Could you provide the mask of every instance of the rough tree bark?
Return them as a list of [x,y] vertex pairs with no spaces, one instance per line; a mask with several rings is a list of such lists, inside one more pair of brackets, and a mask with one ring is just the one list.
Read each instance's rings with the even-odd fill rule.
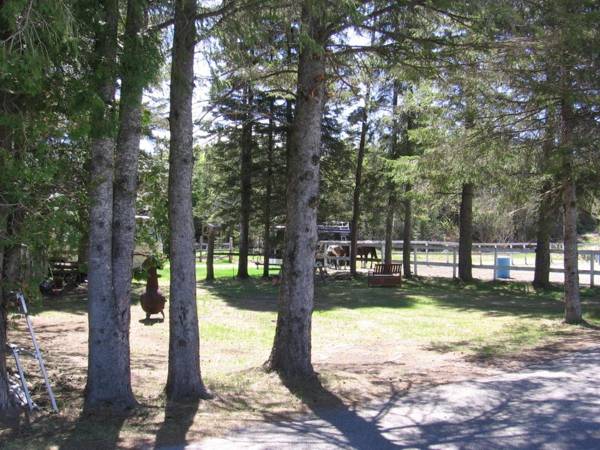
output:
[[210,226],[208,228],[208,244],[206,262],[207,268],[206,281],[215,281],[214,268],[214,253],[215,235],[215,231],[214,227]]
[[465,282],[469,282],[473,280],[472,271],[472,257],[473,211],[472,211],[474,187],[472,183],[464,183],[462,187],[459,223],[459,251],[458,273],[459,279]]
[[[9,395],[8,378],[6,368],[6,355],[7,331],[7,309],[6,298],[3,291],[4,273],[4,260],[5,246],[7,235],[7,227],[8,209],[0,204],[0,419],[15,418],[19,413],[13,398]],[[0,139],[0,148],[3,143]]]
[[536,226],[536,248],[535,271],[534,275],[533,286],[538,289],[544,289],[550,287],[550,282],[549,278],[550,272],[550,236],[554,217],[556,210],[554,202],[548,192],[552,187],[547,183],[543,188],[540,202],[538,206],[538,216]]
[[119,117],[119,130],[117,140],[113,202],[113,251],[112,255],[113,275],[113,286],[120,317],[122,317],[123,332],[128,336],[129,332],[129,306],[130,302],[133,258],[135,243],[135,208],[137,188],[138,160],[141,130],[142,96],[146,81],[139,67],[148,63],[142,60],[144,55],[142,37],[142,31],[145,20],[146,0],[129,0],[127,4],[127,14],[125,30]]
[[577,216],[576,193],[575,183],[570,175],[566,175],[563,181],[564,234],[564,255],[565,281],[564,285],[565,311],[565,322],[574,324],[582,322],[582,312],[580,300],[578,268],[577,231],[576,226]]
[[252,133],[253,129],[252,114],[253,95],[250,87],[246,86],[245,100],[247,109],[242,127],[241,144],[240,173],[240,189],[241,195],[239,253],[237,278],[244,279],[249,278],[248,269],[249,235],[249,226],[251,210],[251,198],[252,190],[251,186],[252,164]]
[[[550,287],[550,240],[553,221],[557,208],[556,200],[552,194],[553,184],[551,180],[547,180],[543,183],[540,195],[540,200],[538,206],[538,215],[536,223],[536,255],[533,285],[535,289],[544,289]],[[549,109],[548,114],[541,158],[539,165],[539,170],[542,175],[548,173],[548,167],[552,151],[554,150],[555,134],[555,130],[554,109]]]
[[141,42],[147,4],[147,0],[129,0],[127,4],[127,12],[125,29],[120,98],[119,127],[117,139],[115,169],[113,190],[112,257],[112,279],[118,319],[118,329],[122,343],[120,350],[122,377],[126,378],[127,385],[131,387],[130,352],[129,340],[131,289],[133,258],[135,243],[135,221],[138,163],[141,128],[142,94],[146,81],[140,72],[147,62],[143,61],[143,43]]
[[561,106],[561,144],[563,155],[562,194],[564,217],[563,233],[564,253],[564,290],[565,312],[565,322],[572,324],[583,322],[579,288],[577,236],[577,211],[576,188],[572,163],[572,133],[573,113],[571,105],[563,99]]
[[269,265],[270,253],[271,214],[272,190],[273,164],[274,136],[274,122],[273,118],[274,114],[274,101],[270,99],[269,108],[268,135],[267,152],[267,167],[266,186],[263,221],[264,226],[263,239],[263,278],[268,278],[270,269]]
[[355,183],[353,197],[352,217],[350,227],[350,238],[351,242],[350,249],[350,270],[353,277],[357,275],[356,265],[357,257],[357,248],[358,230],[360,218],[360,197],[362,186],[362,169],[366,145],[366,138],[368,130],[368,108],[370,101],[370,85],[367,85],[365,97],[365,104],[361,120],[361,129],[356,168],[355,175]]
[[192,206],[193,135],[192,100],[194,81],[194,51],[196,36],[195,18],[197,6],[196,0],[175,0],[175,24],[172,57],[169,124],[170,128],[169,183],[168,191],[170,235],[170,314],[168,374],[166,392],[169,400],[180,401],[188,401],[209,396],[201,377],[199,362],[199,333],[196,298],[195,258],[193,245],[194,233]]
[[[412,202],[410,198],[410,194],[412,190],[412,184],[408,181],[404,187],[405,197],[403,201],[404,216],[403,233],[403,273],[405,278],[411,278],[412,274],[410,260],[412,233]],[[405,123],[403,146],[403,154],[410,157],[413,153],[413,145],[410,140],[409,131],[414,128],[413,114],[407,113],[404,115]]]
[[317,240],[317,212],[319,196],[319,177],[322,111],[325,99],[325,59],[323,51],[327,36],[321,12],[312,0],[305,0],[302,6],[302,29],[313,42],[302,47],[299,58],[296,112],[291,135],[287,191],[287,214],[282,281],[280,288],[277,325],[272,351],[267,366],[289,381],[314,376],[311,358],[311,321],[314,297],[314,269]]
[[[10,211],[10,207],[3,203],[10,203],[10,199],[0,198],[0,419],[5,418],[13,418],[18,415],[18,411],[15,407],[13,400],[9,394],[8,381],[8,375],[6,369],[7,318],[7,298],[3,289],[5,281],[4,272],[4,261],[6,248],[8,240],[8,218]],[[0,149],[9,153],[11,146],[11,130],[0,122]],[[4,115],[7,111],[9,102],[7,93],[0,91],[0,112]],[[0,157],[0,169],[4,169],[3,163],[4,159]],[[2,185],[2,180],[0,180],[0,188]]]
[[88,374],[85,395],[85,409],[89,411],[100,408],[125,409],[135,406],[136,402],[131,389],[128,338],[123,319],[128,323],[128,315],[122,317],[123,310],[117,305],[113,287],[112,271],[113,173],[114,157],[113,110],[116,82],[116,58],[118,19],[118,0],[105,0],[103,4],[104,16],[102,29],[98,33],[96,45],[97,57],[96,69],[97,91],[103,103],[93,114],[91,149],[90,218],[90,239],[88,285],[88,305],[89,339]]
[[[392,264],[392,248],[394,221],[395,212],[397,205],[396,187],[394,181],[390,179],[386,184],[388,193],[384,241],[385,239],[385,251],[383,257],[384,264]],[[398,116],[398,101],[400,84],[396,79],[393,83],[392,98],[393,123],[391,141],[390,158],[395,159],[399,154],[399,146],[400,124]]]
[[[405,278],[412,278],[411,264],[410,260],[411,252],[412,226],[412,204],[410,198],[406,198],[403,202],[404,213],[403,236],[403,273]],[[409,194],[412,189],[412,185],[408,182],[405,186],[405,194]]]
[[385,231],[385,249],[383,260],[384,264],[392,264],[393,237],[394,219],[396,204],[396,194],[393,186],[390,186],[388,195],[386,216]]

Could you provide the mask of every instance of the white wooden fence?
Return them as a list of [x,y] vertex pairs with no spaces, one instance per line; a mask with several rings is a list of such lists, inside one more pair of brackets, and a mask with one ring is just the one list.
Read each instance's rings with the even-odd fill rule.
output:
[[[512,272],[535,272],[535,243],[474,243],[472,253],[472,268],[492,271],[494,281],[498,276],[498,270],[507,269]],[[452,268],[452,276],[456,278],[458,267],[458,242],[422,241],[411,241],[411,263],[413,267],[413,273],[417,276],[419,266],[434,267],[447,267]],[[579,275],[589,275],[589,285],[593,287],[595,283],[595,276],[600,276],[600,250],[580,248],[578,252],[579,256]],[[551,266],[550,273],[564,273],[562,243],[552,243],[550,247]],[[357,247],[374,247],[380,252],[379,259],[385,254],[385,241],[375,240],[364,240],[357,243]],[[325,250],[323,256],[325,267],[330,266],[334,263],[339,266],[349,265],[350,257],[346,256],[338,257],[328,256]],[[330,246],[338,246],[350,247],[350,241],[339,241],[327,240],[319,242],[319,248],[326,249]],[[403,241],[392,241],[392,252],[394,258],[403,247]],[[509,257],[511,263],[507,266],[498,264],[498,257]]]

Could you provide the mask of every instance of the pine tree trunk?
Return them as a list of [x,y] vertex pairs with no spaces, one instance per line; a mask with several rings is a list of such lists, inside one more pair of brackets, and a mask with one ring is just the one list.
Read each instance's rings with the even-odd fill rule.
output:
[[561,105],[561,146],[563,150],[563,176],[562,193],[564,217],[563,232],[564,254],[564,290],[565,312],[565,322],[572,324],[583,322],[579,288],[577,236],[577,211],[576,188],[572,164],[572,132],[573,110],[564,98]]
[[[90,212],[90,240],[88,282],[88,304],[89,338],[88,375],[85,396],[85,409],[89,411],[101,408],[120,410],[132,407],[136,404],[131,388],[129,366],[128,326],[123,325],[122,310],[117,304],[113,289],[112,250],[114,137],[112,117],[116,83],[116,55],[118,22],[119,14],[117,0],[107,0],[103,2],[105,16],[103,29],[97,39],[97,91],[103,103],[92,116]],[[128,324],[130,318],[126,315],[125,320]]]
[[535,271],[534,275],[533,286],[538,289],[544,289],[550,287],[550,282],[549,278],[550,272],[550,236],[551,228],[553,223],[554,203],[546,193],[551,188],[547,184],[544,189],[539,206],[536,228],[536,248]]
[[[550,246],[550,240],[552,227],[557,206],[556,201],[551,193],[554,184],[549,180],[546,180],[542,186],[538,208],[538,215],[536,225],[536,256],[533,286],[537,289],[544,289],[550,287],[550,267],[551,263]],[[552,152],[555,150],[556,122],[555,117],[556,113],[553,107],[547,111],[546,126],[544,140],[542,144],[542,153],[539,165],[539,172],[545,176],[549,170],[548,166]]]
[[[393,244],[393,230],[394,226],[395,212],[397,205],[396,187],[393,180],[389,179],[386,184],[388,193],[385,228],[385,250],[382,261],[386,264],[392,264]],[[398,116],[398,102],[400,87],[398,80],[394,80],[392,90],[392,110],[393,114],[392,121],[393,125],[392,130],[390,156],[391,159],[395,159],[399,156],[400,150],[399,142],[400,134],[400,122]]]
[[127,11],[121,87],[119,121],[119,130],[117,140],[114,183],[113,187],[112,264],[113,286],[117,310],[118,330],[122,344],[119,349],[121,375],[131,390],[130,347],[129,343],[131,288],[134,246],[135,248],[135,220],[139,147],[140,146],[142,97],[145,82],[139,73],[145,62],[141,60],[143,56],[143,47],[140,41],[145,18],[146,0],[128,0]]
[[267,147],[267,171],[265,193],[264,216],[263,250],[263,278],[268,278],[270,269],[269,265],[270,253],[271,214],[272,190],[273,164],[273,159],[274,141],[273,137],[274,129],[274,122],[273,118],[274,112],[274,103],[271,99],[269,106],[268,142]]
[[[8,380],[8,375],[6,369],[6,364],[7,322],[7,298],[4,289],[5,278],[4,273],[4,261],[9,234],[8,229],[8,219],[11,207],[5,205],[2,203],[11,203],[9,199],[3,198],[0,202],[0,419],[13,419],[18,416],[18,412],[9,393]],[[0,122],[0,150],[9,152],[11,148],[12,131],[8,126]],[[9,113],[10,108],[6,106],[12,103],[9,99],[9,94],[0,90],[0,114]],[[4,173],[4,158],[0,158],[0,173]],[[2,188],[4,179],[0,178],[0,188]]]
[[459,279],[465,282],[469,282],[473,280],[472,271],[472,244],[473,224],[472,226],[473,215],[472,208],[474,187],[472,183],[464,183],[462,189],[460,211],[459,259]]
[[352,217],[350,227],[350,238],[351,242],[350,251],[350,270],[353,277],[357,275],[356,265],[357,259],[357,248],[358,232],[360,217],[360,197],[362,186],[362,170],[366,144],[366,137],[368,130],[368,107],[370,100],[370,86],[367,86],[367,91],[365,97],[365,105],[361,122],[362,122],[355,175],[355,183],[353,195],[353,200]]
[[0,206],[0,419],[5,418],[13,418],[17,416],[18,411],[14,402],[9,393],[8,384],[8,377],[6,369],[6,354],[7,332],[7,307],[6,300],[3,289],[4,275],[4,267],[5,245],[7,234],[7,221],[8,213],[7,208]]
[[89,230],[87,229],[81,233],[78,244],[77,255],[77,261],[79,266],[80,276],[81,277],[80,282],[84,282],[84,278],[87,278],[87,272],[89,264]]
[[247,111],[242,128],[241,144],[240,183],[241,200],[240,215],[240,230],[238,267],[237,278],[245,279],[249,277],[248,272],[249,230],[249,226],[251,210],[251,197],[252,191],[251,186],[252,164],[252,128],[253,128],[251,111],[253,100],[252,92],[250,88],[246,86],[246,103]]
[[325,56],[314,46],[323,47],[326,40],[325,28],[321,21],[322,17],[313,1],[305,0],[302,10],[302,27],[313,41],[312,45],[303,46],[300,53],[298,71],[297,104],[291,139],[287,191],[287,215],[282,284],[280,288],[278,316],[275,338],[268,366],[289,380],[310,377],[314,375],[311,359],[311,321],[314,297],[314,268],[317,243],[317,212],[319,197],[319,176],[322,111],[325,99]]
[[208,396],[202,380],[199,363],[199,330],[197,313],[193,215],[192,210],[193,132],[192,107],[192,100],[194,81],[194,51],[196,36],[195,18],[197,6],[196,0],[175,0],[175,24],[172,57],[169,124],[170,128],[169,183],[168,193],[169,203],[170,243],[170,314],[168,375],[166,390],[168,399],[178,401],[190,401]]
[[[410,262],[411,250],[412,226],[412,205],[410,199],[406,199],[403,201],[404,211],[403,242],[403,272],[405,278],[412,278],[411,264]],[[405,193],[409,194],[412,189],[412,185],[408,182],[405,187]]]
[[214,253],[215,235],[215,231],[213,227],[208,227],[208,244],[206,261],[207,269],[206,281],[214,281],[215,278],[214,273]]
[[571,178],[567,176],[563,182],[564,233],[564,262],[565,278],[564,282],[565,296],[565,321],[568,323],[582,323],[582,314],[579,289],[578,262],[577,237],[577,212],[575,184]]
[[389,194],[388,192],[388,197],[386,213],[385,234],[385,243],[384,264],[392,264],[393,239],[394,217],[396,205],[396,195],[394,190],[394,186],[390,183],[388,186]]

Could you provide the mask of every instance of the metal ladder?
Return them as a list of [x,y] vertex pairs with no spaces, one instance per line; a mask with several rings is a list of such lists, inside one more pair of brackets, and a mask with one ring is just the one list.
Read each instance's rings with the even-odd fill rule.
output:
[[37,360],[40,370],[42,374],[53,412],[58,412],[56,401],[49,381],[44,362],[28,312],[25,298],[22,292],[17,292],[16,297],[20,311],[24,315],[31,338],[34,350],[33,352],[19,347],[13,344],[7,344],[7,349],[10,351],[14,358],[22,389],[30,412],[37,408],[31,397],[27,384],[20,359],[20,355],[26,355],[31,356]]

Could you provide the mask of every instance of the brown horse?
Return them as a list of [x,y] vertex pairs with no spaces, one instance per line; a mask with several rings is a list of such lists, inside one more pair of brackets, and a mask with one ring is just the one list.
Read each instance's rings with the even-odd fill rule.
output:
[[370,268],[373,268],[373,260],[379,260],[377,253],[376,247],[372,246],[362,246],[357,248],[357,256],[361,262],[361,267],[366,268],[367,261],[370,256]]
[[345,261],[338,262],[337,258],[348,257],[349,255],[349,247],[347,246],[335,245],[331,245],[327,247],[326,252],[327,257],[336,258],[332,261],[336,270],[340,266],[344,266],[348,263]]

